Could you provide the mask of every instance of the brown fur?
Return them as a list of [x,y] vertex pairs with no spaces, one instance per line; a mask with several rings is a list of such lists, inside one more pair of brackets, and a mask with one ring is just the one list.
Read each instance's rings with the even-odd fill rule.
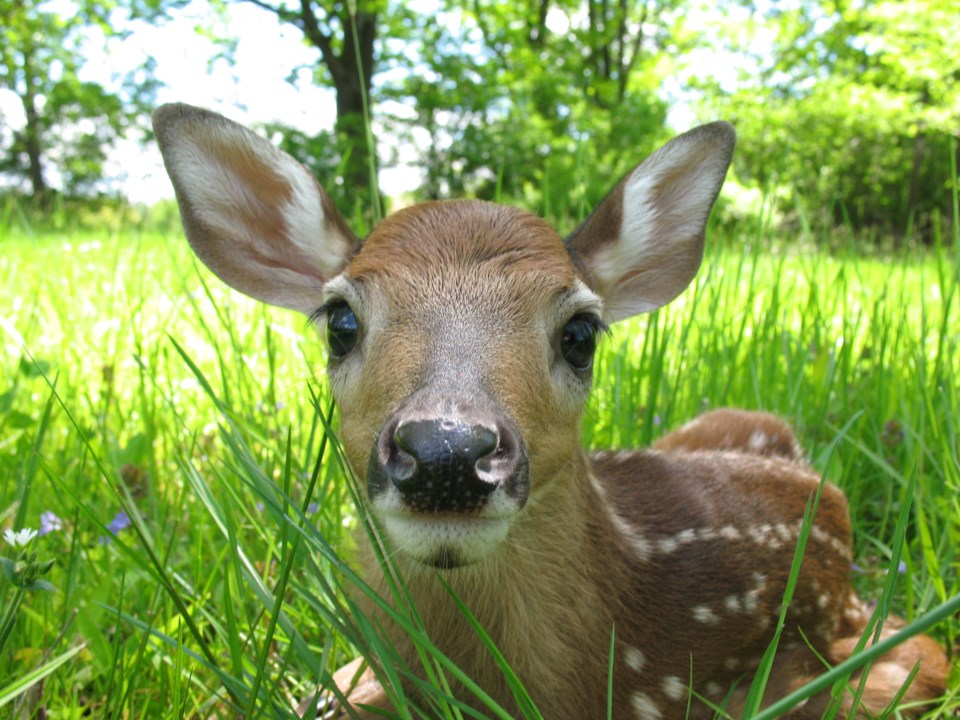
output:
[[[693,690],[721,704],[732,686],[728,709],[736,718],[756,665],[768,644],[779,610],[795,539],[777,534],[779,522],[795,527],[820,478],[801,462],[702,447],[695,451],[631,451],[594,453],[584,466],[575,464],[533,516],[518,522],[511,543],[491,562],[444,575],[501,648],[546,718],[594,718],[604,705],[610,631],[615,628],[617,648],[613,718],[642,717],[633,699],[641,692],[665,718],[683,718],[687,704],[687,681],[692,672]],[[810,538],[764,705],[797,689],[825,669],[803,638],[835,665],[851,655],[867,618],[849,585],[849,524],[844,494],[827,483],[816,518],[817,532]],[[502,676],[439,584],[434,570],[401,564],[432,639],[485,690],[515,712]],[[873,665],[861,703],[862,711],[877,714],[888,704],[918,661],[921,670],[903,701],[930,700],[943,691],[948,668],[943,650],[923,635],[900,646]],[[639,563],[637,550],[608,522],[606,508],[614,508],[632,528],[644,528],[651,555]],[[718,411],[704,417],[722,419],[725,431],[735,416],[741,433],[772,429],[775,418],[766,414]],[[830,699],[825,692],[796,708],[789,716],[812,720],[822,716]],[[682,535],[687,529],[738,528],[740,538]],[[669,697],[663,688],[667,678],[676,678],[684,685],[682,697]],[[690,613],[697,606],[714,610],[718,621],[702,622]],[[640,649],[645,660],[639,672],[630,666],[629,649]],[[692,718],[711,718],[712,711],[694,700]],[[686,427],[657,445],[677,444],[690,430]],[[603,495],[583,480],[589,472],[601,482]],[[767,584],[751,586],[751,572],[766,574]],[[850,710],[852,691],[843,699],[841,717]],[[854,689],[861,678],[856,674],[848,683]],[[510,587],[510,601],[503,598],[501,589]],[[403,636],[393,638],[403,648]]]
[[[348,266],[347,275],[374,288],[386,307],[391,332],[364,361],[362,380],[342,397],[345,443],[361,479],[374,429],[417,387],[439,382],[451,371],[476,375],[515,416],[530,445],[533,499],[513,522],[507,544],[484,563],[446,571],[443,576],[493,638],[546,718],[597,718],[605,704],[610,636],[615,631],[614,718],[644,717],[643,702],[650,702],[663,718],[682,717],[688,695],[670,696],[663,686],[673,678],[685,687],[692,671],[694,690],[719,702],[733,683],[751,672],[770,639],[780,606],[803,510],[821,480],[801,459],[803,454],[789,425],[771,414],[715,410],[660,440],[654,450],[585,454],[577,447],[578,404],[568,409],[541,388],[550,387],[546,363],[538,357],[537,320],[551,300],[573,282],[574,271],[548,227],[528,214],[479,203],[429,204],[422,212],[406,211],[385,222]],[[803,642],[799,631],[835,662],[843,659],[831,643],[844,626],[849,603],[850,531],[844,494],[826,484],[782,641],[787,649]],[[431,638],[457,665],[511,712],[517,712],[503,676],[432,570],[399,556],[395,558]],[[800,668],[787,660],[771,682],[771,698],[816,674],[808,658]],[[898,690],[881,682],[865,699],[876,710]],[[939,660],[933,660],[919,696],[941,686]],[[403,634],[385,625],[413,668],[418,660]],[[384,594],[388,591],[375,561],[368,555],[369,580]],[[641,650],[646,661],[639,672],[631,667],[630,648]],[[634,544],[640,539],[650,550],[642,559]],[[626,536],[611,513],[638,535]],[[428,265],[430,254],[441,255],[443,263]],[[469,327],[469,339],[450,329]],[[526,251],[513,252],[522,236]]]
[[658,440],[653,447],[667,451],[730,450],[765,456],[778,456],[791,460],[803,460],[802,449],[792,429],[780,418],[772,414],[724,408],[703,414],[680,428]]

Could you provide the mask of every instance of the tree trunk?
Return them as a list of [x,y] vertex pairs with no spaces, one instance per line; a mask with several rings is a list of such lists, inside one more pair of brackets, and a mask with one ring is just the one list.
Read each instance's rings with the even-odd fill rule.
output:
[[23,98],[23,104],[26,120],[26,125],[24,129],[24,145],[28,160],[28,176],[31,186],[32,195],[35,200],[43,200],[49,195],[49,188],[44,179],[42,153],[40,138],[41,131],[39,114],[36,110],[34,99],[31,95]]
[[49,197],[49,189],[43,175],[42,142],[42,122],[36,106],[36,94],[35,90],[36,78],[33,71],[32,44],[26,43],[22,50],[23,65],[24,93],[21,100],[24,111],[26,123],[23,133],[24,145],[28,160],[28,176],[32,190],[32,197],[39,202],[43,202]]
[[925,152],[925,133],[919,129],[913,139],[912,163],[909,184],[908,200],[903,220],[904,236],[911,224],[921,220],[916,213],[917,206],[919,199],[920,174]]
[[375,148],[372,140],[368,143],[365,116],[365,92],[368,99],[374,70],[374,47],[377,30],[377,12],[358,8],[352,16],[347,2],[338,9],[334,6],[325,8],[318,3],[318,8],[324,11],[324,21],[328,26],[333,18],[340,24],[343,39],[339,54],[335,49],[332,37],[320,24],[313,2],[301,0],[300,8],[295,15],[284,9],[273,7],[259,0],[250,0],[256,4],[272,10],[282,19],[293,22],[302,30],[307,40],[320,50],[322,59],[332,78],[336,97],[336,115],[335,129],[342,158],[342,180],[353,207],[343,209],[349,218],[358,207],[368,219],[376,219],[380,212],[380,201]]
[[[373,72],[374,59],[373,54],[376,31],[376,14],[358,11],[353,20],[348,16],[344,17],[344,46],[335,72],[331,69],[336,95],[336,132],[343,157],[343,179],[345,187],[361,202],[369,206],[379,194],[376,155],[372,134],[368,143],[365,116],[365,92],[368,99]],[[350,22],[356,22],[356,36],[351,26]]]

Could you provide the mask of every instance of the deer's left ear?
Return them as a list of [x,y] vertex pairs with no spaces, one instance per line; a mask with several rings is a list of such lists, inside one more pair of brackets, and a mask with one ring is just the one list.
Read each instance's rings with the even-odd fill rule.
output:
[[607,320],[613,321],[656,309],[673,299],[688,286],[701,264],[706,223],[729,166],[736,140],[734,128],[724,121],[698,127],[675,138],[648,158],[621,181],[596,209],[565,241],[569,252],[585,274],[588,285],[603,298]]

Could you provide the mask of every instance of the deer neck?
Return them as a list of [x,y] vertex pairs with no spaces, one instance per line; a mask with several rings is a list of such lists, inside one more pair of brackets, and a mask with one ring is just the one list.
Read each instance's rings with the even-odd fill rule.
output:
[[[534,496],[522,515],[515,520],[506,543],[488,561],[450,571],[440,571],[398,558],[398,569],[405,579],[414,604],[430,636],[448,656],[507,707],[512,704],[500,669],[454,602],[444,583],[461,599],[520,677],[541,710],[563,694],[569,704],[569,689],[564,686],[571,674],[597,676],[581,687],[604,688],[613,618],[608,605],[622,560],[613,538],[615,531],[602,509],[603,499],[588,478],[587,459],[579,449],[569,463]],[[392,629],[393,640],[411,663],[417,662],[401,630]],[[384,594],[386,586],[378,568],[370,582]],[[562,716],[571,708],[558,709]]]

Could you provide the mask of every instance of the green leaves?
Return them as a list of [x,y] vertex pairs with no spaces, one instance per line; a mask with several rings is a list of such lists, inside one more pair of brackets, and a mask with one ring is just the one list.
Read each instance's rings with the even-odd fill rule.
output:
[[399,64],[404,73],[384,84],[383,94],[403,104],[391,118],[392,126],[417,142],[424,177],[420,197],[435,198],[467,194],[486,199],[514,200],[572,225],[603,197],[614,178],[623,174],[662,139],[667,106],[658,95],[667,45],[679,24],[675,0],[639,3],[575,2],[508,2],[504,0],[480,0],[470,3],[446,2],[437,18],[418,18],[419,31],[406,37],[409,60]]
[[957,161],[948,144],[960,121],[960,58],[952,49],[960,30],[960,16],[951,0],[874,0],[863,3],[838,3],[822,0],[762,14],[752,2],[751,32],[743,33],[739,18],[728,14],[723,48],[755,69],[740,76],[736,89],[723,91],[715,84],[710,93],[715,109],[736,123],[741,138],[736,159],[739,178],[766,190],[782,189],[786,200],[780,209],[787,215],[804,212],[797,199],[805,196],[813,206],[813,221],[820,225],[846,224],[855,229],[873,226],[900,234],[917,229],[928,231],[933,213],[948,214],[951,195],[950,165]]
[[0,14],[4,18],[3,41],[0,51],[0,87],[19,97],[24,126],[9,134],[5,144],[0,144],[0,174],[15,179],[37,199],[47,200],[52,189],[59,185],[67,195],[95,195],[103,189],[101,185],[107,153],[112,144],[133,127],[141,123],[146,106],[152,104],[155,86],[149,65],[131,71],[132,82],[116,81],[121,89],[108,89],[104,85],[81,78],[89,43],[122,37],[124,32],[114,29],[114,12],[118,7],[116,0],[77,0],[65,7],[0,0]]

